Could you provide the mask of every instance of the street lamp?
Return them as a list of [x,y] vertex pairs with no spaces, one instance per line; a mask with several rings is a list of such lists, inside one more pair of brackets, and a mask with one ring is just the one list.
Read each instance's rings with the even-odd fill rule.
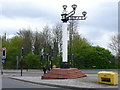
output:
[[76,6],[78,5],[74,4],[71,6],[73,9],[74,10],[78,7]]
[[85,17],[87,13],[85,10],[83,13],[82,11],[83,16]]
[[66,10],[67,6],[68,5],[63,5],[63,9]]
[[75,4],[72,5],[73,10],[69,13],[68,14],[66,10],[67,6],[68,5],[63,5],[63,11],[61,15],[62,17],[61,21],[62,19],[63,24],[62,29],[63,27],[62,31],[63,29],[62,34],[62,43],[63,41],[62,50],[62,62],[60,67],[65,69],[70,68],[68,64],[68,53],[67,49],[68,47],[67,42],[68,44],[67,39],[67,21],[72,20],[85,20],[86,18],[86,14],[88,13],[84,11],[83,13],[82,11],[82,16],[73,16],[75,13],[75,9],[76,11],[77,5]]

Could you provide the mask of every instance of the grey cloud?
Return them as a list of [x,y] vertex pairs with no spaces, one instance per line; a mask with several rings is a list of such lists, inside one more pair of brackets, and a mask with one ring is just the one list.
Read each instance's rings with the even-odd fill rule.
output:
[[86,22],[83,23],[89,27],[90,26],[97,27],[99,31],[99,29],[103,30],[101,29],[105,30],[103,29],[110,30],[111,31],[112,29],[112,31],[115,30],[117,31],[117,27],[118,27],[117,23],[118,17],[117,6],[114,5],[118,5],[114,3],[102,3],[102,5],[101,3],[99,7],[101,8],[96,9],[93,13],[93,10],[91,14],[91,11],[88,11],[88,17],[86,21]]
[[34,5],[34,4],[27,2],[23,2],[9,3],[6,2],[2,4],[2,14],[7,17],[12,18],[17,17],[17,18],[21,17],[34,18],[43,18],[50,19],[55,20],[53,19],[57,20],[58,19],[57,16],[55,18],[55,14],[52,13],[53,11],[46,7],[39,6],[39,7]]
[[[43,18],[53,21],[51,22],[56,22],[60,21],[60,14],[57,10],[57,9],[56,7],[53,11],[49,5],[49,7],[37,6],[36,6],[34,2],[34,4],[29,2],[16,2],[12,3],[8,2],[7,4],[7,2],[3,2],[2,4],[3,8],[2,6],[3,15],[10,18],[14,18],[15,17],[20,18],[24,17],[23,18],[27,17],[28,18]],[[106,2],[102,2],[104,3],[100,3],[97,9],[91,10],[85,10],[88,12],[87,17],[88,17],[86,21],[82,22],[84,21],[79,21],[80,27],[86,25],[84,26],[91,27],[96,27],[96,31],[103,30],[107,30],[111,31],[116,30],[117,32],[117,18],[118,20],[117,13],[117,8],[116,3]],[[79,12],[79,8],[78,11],[76,12]]]
[[[36,6],[35,4],[28,2],[21,2],[9,3],[5,2],[1,5],[3,5],[2,12],[3,10],[3,15],[7,17],[13,18],[14,17],[21,17],[38,18],[43,18],[48,19],[54,22],[59,21],[60,21],[60,13],[58,13],[57,9],[52,10],[51,7]],[[84,22],[80,22],[80,25],[87,25],[88,27],[91,26],[97,27],[102,29],[107,28],[110,30],[116,30],[117,24],[117,18],[118,20],[117,13],[117,8],[116,3],[106,2],[102,2],[104,3],[100,3],[99,8],[94,10],[88,10],[88,15],[87,15],[88,17],[86,21]]]

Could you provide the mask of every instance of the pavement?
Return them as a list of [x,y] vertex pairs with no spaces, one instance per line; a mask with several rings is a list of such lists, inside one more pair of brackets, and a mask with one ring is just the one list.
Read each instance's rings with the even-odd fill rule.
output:
[[[89,88],[94,89],[98,88],[96,89],[103,89],[118,90],[118,86],[120,85],[111,85],[98,83],[98,77],[97,72],[100,70],[94,70],[96,71],[92,70],[93,71],[87,70],[82,71],[87,74],[87,77],[78,78],[74,79],[41,79],[41,76],[6,76],[12,79],[14,79],[22,81],[36,84],[45,85],[59,87],[67,88],[72,89],[84,89]],[[34,71],[34,73],[36,72],[38,71]]]

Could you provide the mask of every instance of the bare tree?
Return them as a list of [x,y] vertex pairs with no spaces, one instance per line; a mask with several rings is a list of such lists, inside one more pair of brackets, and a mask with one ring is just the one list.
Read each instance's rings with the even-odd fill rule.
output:
[[120,34],[117,34],[113,36],[112,35],[111,42],[109,45],[110,49],[114,51],[116,55],[116,59],[115,62],[119,69],[120,67]]
[[52,36],[53,41],[52,42],[53,46],[53,50],[54,54],[53,53],[54,58],[54,62],[56,66],[59,61],[60,63],[59,59],[62,51],[62,24],[61,23],[57,23],[54,27],[53,25],[52,31],[53,37]]
[[72,44],[73,36],[78,35],[78,22],[76,21],[71,20],[68,25],[69,37],[69,61],[72,62],[73,52],[72,51],[72,47],[73,45]]
[[112,50],[117,54],[119,53],[120,47],[120,34],[115,34],[117,35],[112,36],[111,41],[109,44],[109,48]]
[[30,29],[24,29],[20,30],[18,33],[17,31],[18,36],[22,38],[23,42],[24,52],[26,54],[32,53],[33,39],[33,34]]
[[40,33],[36,31],[34,34],[34,54],[39,55],[40,53],[41,40],[41,35],[42,37],[41,33]]
[[57,24],[53,27],[52,33],[53,31],[53,37],[54,51],[58,52],[57,53],[57,54],[61,52],[62,48],[61,46],[62,44],[62,24],[59,23]]
[[46,25],[43,29],[42,35],[42,39],[44,40],[42,40],[44,51],[45,54],[49,54],[50,51],[49,51],[52,44],[52,35],[50,27]]

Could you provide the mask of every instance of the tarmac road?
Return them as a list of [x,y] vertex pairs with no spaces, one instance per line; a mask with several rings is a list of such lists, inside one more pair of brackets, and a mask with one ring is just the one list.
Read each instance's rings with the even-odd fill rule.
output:
[[[29,87],[30,84],[30,88],[29,88],[30,90],[32,89],[30,89],[32,85],[33,85],[33,88],[44,88],[44,87],[47,88],[47,86],[44,85],[41,85],[39,86],[39,85],[34,85],[33,84],[31,85],[30,83],[26,83],[26,85],[24,83],[26,82],[23,82],[19,85],[19,83],[18,86],[16,84],[22,81],[11,80],[13,79],[3,78],[3,84],[4,84],[3,87],[4,87],[4,85],[6,85],[8,83],[8,86],[10,86],[12,88],[12,86],[15,86],[15,88],[20,87],[20,88],[25,88],[24,85]],[[35,76],[36,77],[36,76],[41,76],[43,73],[42,70],[30,70],[27,72],[27,71],[25,71],[23,72],[23,76],[27,77],[27,76],[32,76],[33,77]],[[11,71],[11,70],[4,70],[4,74],[3,75],[5,75],[5,76],[18,76],[19,77],[20,76],[20,70],[19,71],[18,70],[13,70]],[[97,74],[99,71],[106,71],[106,70],[100,70],[98,69],[98,70],[84,70],[83,68],[81,71],[83,71],[84,73],[86,73],[86,74],[91,74],[92,75],[92,74]],[[49,89],[48,90],[54,90],[54,89],[57,90],[58,89],[58,90],[68,90],[68,89],[63,89],[63,88],[62,89],[60,87],[58,88],[58,87],[54,87],[53,89],[51,86],[50,88],[48,87]],[[118,90],[118,89],[80,89],[80,90]],[[15,83],[15,84],[10,85],[9,83],[13,82],[12,83]],[[118,72],[118,70],[112,70],[112,71]],[[107,71],[111,71],[111,70],[107,70]],[[119,81],[120,81],[120,78],[119,78]],[[120,86],[120,83],[119,83],[119,86]],[[21,89],[24,90],[24,89]],[[16,83],[16,82],[18,82]],[[22,85],[20,86],[20,85]],[[120,74],[120,73],[119,73]],[[120,76],[119,77],[120,77]],[[23,86],[23,87],[22,87]],[[9,88],[9,87],[8,87]],[[15,89],[16,90],[16,89]],[[69,89],[70,90],[70,89]]]
[[[11,90],[11,89],[13,90],[14,89],[15,90],[19,89],[19,90],[24,90],[25,89],[26,90],[26,89],[29,89],[29,90],[33,89],[33,90],[36,90],[36,89],[43,90],[44,89],[46,90],[46,89],[49,89],[49,90],[66,90],[66,89],[64,89],[59,87],[46,86],[46,85],[38,85],[38,84],[33,84],[34,83],[22,82],[22,81],[18,81],[18,80],[10,79],[10,78],[4,77],[2,78],[2,87],[3,89],[2,90],[6,90],[7,89],[7,90]],[[67,90],[68,90],[68,89]]]
[[99,89],[95,88],[97,89],[89,89],[91,88],[87,89],[83,89],[85,88],[81,89],[83,88],[79,89],[69,89],[65,88],[55,87],[43,85],[34,84],[26,82],[24,82],[12,79],[4,77],[2,79],[2,90],[119,90],[117,89],[103,89],[105,88],[101,89],[97,88]]

